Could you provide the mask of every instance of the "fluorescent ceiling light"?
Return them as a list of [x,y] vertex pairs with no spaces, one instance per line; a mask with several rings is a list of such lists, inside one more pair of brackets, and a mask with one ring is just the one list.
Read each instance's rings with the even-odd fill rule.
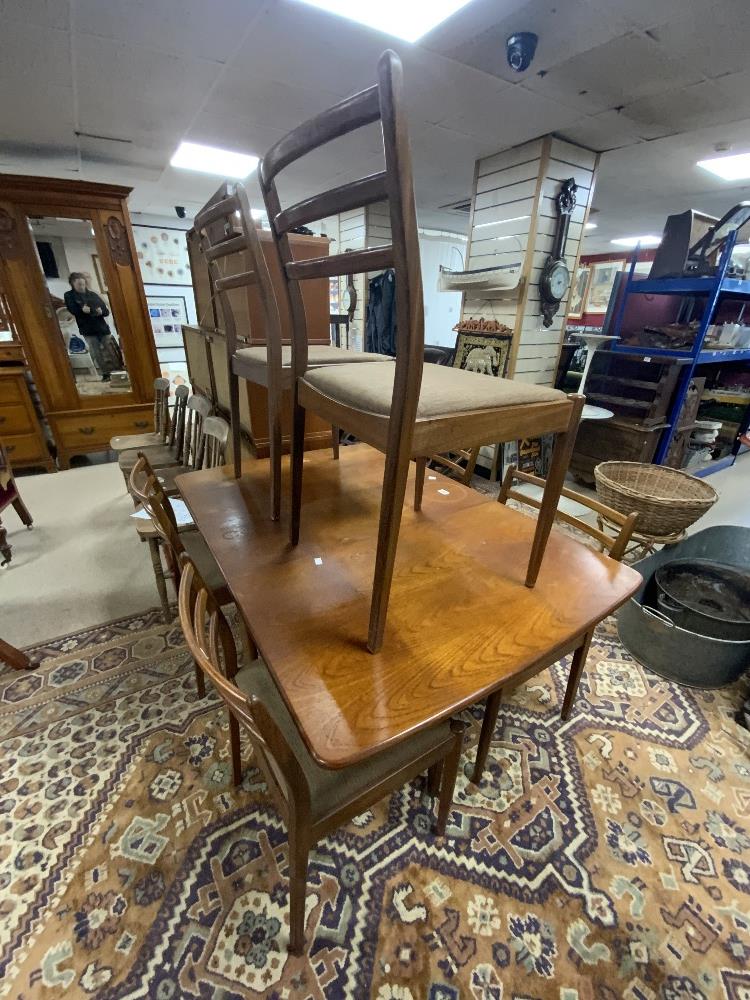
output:
[[250,155],[221,149],[214,147],[183,141],[173,156],[170,162],[172,166],[180,168],[229,178],[244,179],[258,164],[260,158]]
[[598,224],[590,222],[587,222],[584,228],[588,230],[596,229]]
[[618,238],[610,241],[613,245],[630,248],[633,248],[640,244],[641,247],[655,247],[661,244],[661,237],[654,235],[637,236]]
[[340,16],[409,42],[414,42],[466,5],[470,0],[401,0],[309,0],[301,0],[312,6]]
[[750,153],[745,153],[714,158],[698,161],[697,166],[725,180],[739,180],[750,179]]
[[521,215],[523,216],[509,218],[501,220],[476,225],[474,229],[484,228],[492,226],[497,226],[516,221],[522,221],[531,217],[528,215]]

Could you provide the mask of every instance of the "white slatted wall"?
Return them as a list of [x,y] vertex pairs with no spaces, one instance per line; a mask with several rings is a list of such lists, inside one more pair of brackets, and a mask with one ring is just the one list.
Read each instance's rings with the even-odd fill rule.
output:
[[552,248],[557,216],[554,200],[562,181],[573,176],[578,184],[577,204],[572,216],[566,248],[566,257],[572,276],[575,270],[583,226],[588,214],[598,156],[593,152],[548,135],[478,161],[467,269],[479,268],[520,261],[524,264],[525,284],[514,297],[483,299],[479,292],[465,297],[462,316],[498,320],[514,330],[514,342],[509,373],[520,380],[542,384],[554,383],[566,308],[564,301],[550,328],[543,328],[538,283],[545,261]]

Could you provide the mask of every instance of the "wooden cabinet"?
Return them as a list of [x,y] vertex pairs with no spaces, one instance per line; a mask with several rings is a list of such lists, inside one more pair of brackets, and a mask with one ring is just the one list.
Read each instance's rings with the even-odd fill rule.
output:
[[[29,365],[56,448],[59,467],[66,468],[73,455],[105,449],[111,436],[136,432],[152,425],[153,384],[159,370],[126,202],[130,188],[76,181],[0,175],[0,276],[4,305]],[[74,318],[66,310],[64,295],[70,270],[86,274],[88,287],[102,298],[110,313],[106,320],[121,355],[114,368],[128,372],[125,380],[107,382],[96,351],[76,329]],[[12,402],[0,391],[0,408]]]
[[51,470],[54,466],[39,420],[32,401],[23,366],[15,366],[11,368],[0,368],[0,438],[5,446],[12,464],[16,468],[39,466]]
[[[221,315],[214,296],[209,272],[200,250],[197,234],[192,229],[187,237],[197,312],[201,328],[184,327],[185,345],[191,379],[194,385],[207,391],[218,407],[228,412],[229,404],[225,341],[222,329]],[[257,457],[264,458],[269,454],[267,391],[265,387],[241,380],[241,422]],[[239,336],[249,345],[266,345],[266,331],[261,301],[257,287],[251,286],[230,291]],[[308,324],[310,343],[330,344],[329,281],[324,278],[303,282],[302,293]],[[269,231],[260,229],[258,233],[279,307],[283,344],[291,344],[291,320],[286,303],[279,260]],[[289,238],[294,260],[304,260],[328,255],[329,241],[325,238],[291,234]],[[305,444],[307,449],[328,447],[331,443],[331,428],[318,415],[307,413]],[[283,397],[282,424],[282,443],[285,450],[290,447],[291,425],[291,400],[288,392]],[[244,254],[225,259],[232,267],[225,272],[231,274],[251,269],[252,265]]]

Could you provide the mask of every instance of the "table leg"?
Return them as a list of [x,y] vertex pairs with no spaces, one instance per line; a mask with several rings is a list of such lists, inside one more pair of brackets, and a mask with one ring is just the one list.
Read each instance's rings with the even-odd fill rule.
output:
[[154,573],[156,585],[159,596],[162,609],[163,618],[166,624],[171,621],[171,616],[166,584],[161,560],[159,543],[156,538],[148,538],[148,542]]
[[567,686],[561,713],[561,719],[567,720],[574,702],[594,632],[592,630],[585,635],[582,643],[574,652]]
[[490,694],[486,702],[484,716],[477,751],[472,779],[475,784],[479,784],[482,778],[489,749],[494,732],[502,696],[502,688]]
[[33,665],[27,655],[13,646],[1,639],[0,640],[0,661],[5,662],[14,669],[20,670],[33,669]]

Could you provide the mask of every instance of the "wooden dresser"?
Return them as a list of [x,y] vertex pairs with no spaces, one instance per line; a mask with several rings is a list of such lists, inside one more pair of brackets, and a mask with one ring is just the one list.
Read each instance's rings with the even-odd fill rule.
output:
[[[26,377],[25,365],[0,365],[0,435],[14,469],[36,466],[52,471],[54,466],[41,425],[32,401]],[[7,345],[0,345],[0,361],[9,354]]]

